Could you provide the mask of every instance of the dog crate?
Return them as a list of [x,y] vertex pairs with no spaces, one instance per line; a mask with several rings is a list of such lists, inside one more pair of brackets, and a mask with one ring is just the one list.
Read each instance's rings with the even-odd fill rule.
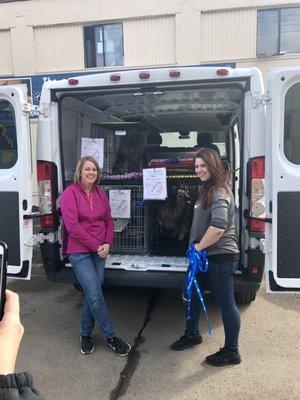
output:
[[193,181],[181,179],[171,179],[168,179],[168,199],[165,201],[154,201],[150,202],[148,207],[149,223],[151,227],[149,231],[149,254],[153,255],[170,256],[185,256],[188,247],[189,241],[190,230],[192,222],[194,204],[198,196],[199,189],[195,182],[195,178]]
[[141,173],[143,168],[146,166],[145,141],[144,131],[135,130],[132,128],[126,131],[117,131],[113,129],[109,129],[93,124],[91,132],[91,137],[94,138],[104,139],[104,155],[102,172],[104,178],[112,178],[120,174],[137,173]]
[[148,249],[148,222],[147,203],[143,201],[143,189],[142,185],[136,185],[120,184],[119,181],[117,185],[105,185],[103,187],[109,199],[109,190],[130,190],[130,197],[131,209],[130,218],[120,218],[114,219],[115,229],[114,239],[111,253],[118,254],[136,254],[143,255],[147,253]]
[[108,174],[112,174],[113,166],[116,160],[117,151],[121,137],[115,135],[109,130],[105,128],[95,124],[91,125],[91,137],[94,138],[104,139],[104,152],[103,167],[102,172],[104,175]]
[[[118,254],[128,254],[147,255],[184,256],[187,250],[192,219],[194,202],[198,196],[198,179],[194,173],[193,162],[183,147],[173,148],[161,145],[152,140],[151,134],[141,130],[139,137],[134,136],[138,134],[133,130],[129,132],[127,138],[101,126],[94,125],[92,129],[92,137],[104,139],[104,159],[102,184],[109,198],[109,190],[130,190],[131,196],[131,213],[129,219],[115,219],[115,234],[111,253]],[[164,201],[151,200],[143,201],[142,167],[158,167],[165,166],[167,170],[167,184],[168,198]],[[140,157],[142,162],[138,164],[133,162],[136,156]],[[128,166],[127,161],[131,161],[130,168],[117,170],[123,166]],[[139,142],[145,151],[139,153],[138,146]],[[122,156],[126,156],[128,160],[123,160]],[[141,158],[144,153],[145,158]]]

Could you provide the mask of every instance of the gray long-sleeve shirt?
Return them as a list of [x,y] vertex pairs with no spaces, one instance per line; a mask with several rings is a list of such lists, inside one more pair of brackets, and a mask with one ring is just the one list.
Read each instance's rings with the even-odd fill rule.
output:
[[224,233],[218,241],[206,249],[208,255],[235,253],[239,253],[239,252],[236,240],[235,229],[235,213],[234,198],[230,189],[228,187],[228,194],[225,194],[223,189],[218,189],[214,199],[210,206],[204,209],[201,204],[201,198],[202,192],[201,190],[200,195],[194,206],[194,212],[192,225],[190,235],[190,243],[199,242],[206,232],[210,225],[218,228],[225,229]]

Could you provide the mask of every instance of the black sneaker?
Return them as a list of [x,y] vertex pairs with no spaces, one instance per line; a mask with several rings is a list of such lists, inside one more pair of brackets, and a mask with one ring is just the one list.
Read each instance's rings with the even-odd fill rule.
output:
[[184,350],[195,345],[202,343],[202,337],[199,333],[195,334],[188,334],[185,332],[180,338],[171,345],[171,349],[175,351],[179,351]]
[[92,336],[81,336],[81,353],[85,355],[88,354],[92,353],[94,351],[94,347],[93,340],[91,337]]
[[239,351],[231,351],[223,347],[217,352],[213,354],[206,357],[206,362],[211,365],[216,366],[223,366],[241,363],[241,359]]
[[116,337],[110,338],[112,339],[107,339],[107,342],[108,344],[115,352],[117,354],[120,356],[125,356],[129,353],[131,349],[131,345],[123,341],[119,338],[115,336]]

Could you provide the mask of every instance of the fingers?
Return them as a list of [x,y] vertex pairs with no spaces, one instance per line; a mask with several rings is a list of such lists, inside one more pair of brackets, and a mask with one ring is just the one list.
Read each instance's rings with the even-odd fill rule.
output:
[[5,293],[5,299],[4,316],[3,318],[6,322],[15,323],[13,324],[20,323],[20,313],[19,298],[18,294],[15,293],[7,289]]
[[109,245],[105,243],[106,244],[104,244],[100,246],[99,247],[97,252],[100,258],[106,258],[108,256],[109,250]]
[[16,360],[19,348],[24,332],[24,328],[20,321],[20,317],[19,296],[15,293],[9,290],[6,290],[5,295],[6,299],[5,300],[4,314],[3,318],[0,322],[0,353],[1,357],[0,368],[0,375],[4,375],[14,373]]
[[102,258],[106,258],[108,254],[108,252],[102,252],[97,254],[100,256],[98,257]]
[[20,341],[24,333],[24,328],[20,320],[20,316],[19,295],[7,289],[5,292],[5,297],[6,297],[5,301],[4,314],[2,321],[0,323],[1,330],[7,331],[8,330],[15,335],[17,335]]

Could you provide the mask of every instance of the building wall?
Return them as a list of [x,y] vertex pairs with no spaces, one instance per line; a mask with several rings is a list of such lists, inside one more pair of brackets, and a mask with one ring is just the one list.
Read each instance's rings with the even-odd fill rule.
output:
[[12,58],[12,54],[10,38],[10,30],[6,29],[7,30],[0,30],[0,73],[11,75],[13,71]]
[[263,0],[251,1],[229,0],[225,3],[221,0],[210,1],[206,0],[154,0],[150,2],[143,0],[114,0],[113,7],[111,0],[89,0],[89,7],[82,7],[82,0],[30,0],[19,2],[0,3],[0,76],[13,76],[62,71],[84,71],[84,57],[83,26],[88,25],[117,22],[123,22],[124,67],[175,64],[194,64],[227,61],[236,61],[239,65],[246,66],[256,64],[263,66],[264,71],[273,65],[293,65],[298,63],[300,53],[263,60],[256,58],[256,31],[257,9],[261,8],[288,5],[300,5],[299,1],[288,0]]
[[228,60],[235,60],[249,58],[256,58],[256,20],[257,10],[253,8],[246,8],[244,9],[223,10],[216,12],[214,11],[202,12],[201,17],[201,58],[203,61]]
[[64,70],[76,70],[84,69],[83,42],[82,25],[56,25],[41,27],[37,27],[33,29],[34,42],[36,53],[36,72],[44,72]]
[[[88,7],[80,0],[28,0],[5,3],[0,3],[0,79],[28,76],[39,74],[46,76],[50,73],[80,71],[95,71],[103,68],[85,69],[84,50],[84,26],[111,23],[123,23],[124,67],[182,64],[198,64],[235,62],[237,67],[257,67],[261,69],[265,81],[269,69],[279,67],[300,66],[300,53],[258,58],[256,54],[257,28],[257,9],[270,7],[300,5],[300,1],[288,0],[217,0],[148,0],[88,0]],[[32,122],[32,141],[35,142],[36,132],[36,122]]]
[[126,66],[147,65],[156,65],[176,63],[175,50],[175,19],[174,15],[165,16],[148,18],[143,18],[128,20],[123,23],[124,49],[124,60]]

